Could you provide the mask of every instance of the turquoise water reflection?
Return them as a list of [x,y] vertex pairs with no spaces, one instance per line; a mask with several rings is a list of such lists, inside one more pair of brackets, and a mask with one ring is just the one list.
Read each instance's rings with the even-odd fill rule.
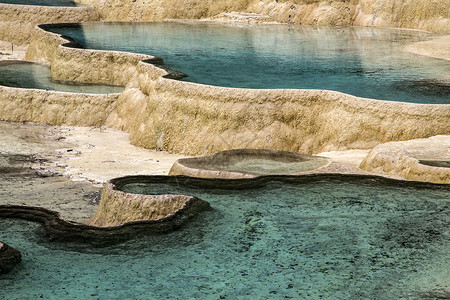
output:
[[424,57],[403,52],[404,46],[413,42],[430,39],[432,35],[424,32],[373,28],[288,26],[280,25],[240,27],[208,23],[190,23],[186,24],[165,22],[161,23],[109,23],[86,24],[81,27],[60,27],[49,30],[71,36],[85,48],[127,51],[155,55],[163,58],[166,66],[189,75],[185,80],[219,86],[254,88],[277,88],[288,89],[297,88],[334,90],[368,98],[421,103],[450,103],[450,62]]
[[66,6],[71,7],[78,6],[76,5],[78,4],[71,0],[0,0],[0,3],[11,4],[28,5],[49,6]]
[[85,245],[78,246],[41,241],[38,235],[30,234],[38,225],[20,220],[0,220],[0,239],[23,253],[23,261],[12,273],[0,276],[0,296],[6,299],[35,299],[41,296],[46,299],[211,299],[381,299],[418,298],[434,295],[444,295],[450,276],[447,261],[450,254],[448,225],[450,186],[399,184],[389,184],[381,180],[331,176],[303,182],[282,182],[275,180],[265,186],[242,190],[208,189],[185,180],[175,184],[152,184],[132,183],[122,187],[129,191],[154,193],[181,192],[197,196],[211,203],[213,210],[202,213],[178,230],[165,235],[141,237],[116,246],[95,249]]
[[82,93],[102,94],[117,93],[121,93],[125,87],[99,84],[69,84],[69,82],[59,82],[51,78],[49,67],[41,64],[19,61],[4,61],[0,63],[0,85],[12,87],[37,89],[52,90],[65,92]]

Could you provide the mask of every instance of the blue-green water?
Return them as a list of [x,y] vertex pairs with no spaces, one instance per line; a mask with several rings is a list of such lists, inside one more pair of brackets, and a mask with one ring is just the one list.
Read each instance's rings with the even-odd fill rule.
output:
[[0,0],[0,3],[11,4],[28,5],[49,6],[62,6],[71,7],[78,6],[76,5],[78,4],[71,0]]
[[121,93],[125,87],[99,84],[81,84],[66,82],[59,82],[51,78],[50,69],[49,67],[41,64],[19,61],[4,61],[0,63],[0,85],[12,87],[37,89],[52,90],[65,92],[82,93],[102,94],[117,93]]
[[196,188],[187,181],[178,186],[162,184],[129,184],[123,187],[127,191],[154,193],[181,192],[199,197],[210,202],[213,210],[204,212],[189,221],[180,229],[169,234],[143,237],[119,245],[102,248],[45,242],[32,233],[39,225],[18,220],[0,220],[0,239],[23,253],[23,262],[9,274],[0,276],[0,299],[273,299],[415,299],[448,295],[450,272],[448,258],[450,254],[449,231],[450,186],[435,186],[421,187],[386,184],[377,180],[343,179],[332,177],[300,183],[273,182],[258,188],[241,190],[209,189]]
[[284,25],[256,26],[229,26],[211,23],[190,23],[186,24],[165,22],[161,23],[103,23],[86,24],[76,27],[57,27],[49,30],[72,37],[85,48],[126,51],[154,55],[163,58],[166,66],[189,75],[185,80],[198,83],[230,87],[291,89],[295,88],[334,90],[358,96],[378,99],[422,103],[450,103],[450,61],[432,59],[401,51],[407,44],[433,38],[431,34],[425,32],[372,28],[288,26]]

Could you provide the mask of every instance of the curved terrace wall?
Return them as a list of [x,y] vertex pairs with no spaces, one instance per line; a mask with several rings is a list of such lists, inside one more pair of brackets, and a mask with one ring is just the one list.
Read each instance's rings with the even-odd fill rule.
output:
[[99,20],[99,15],[93,6],[76,7],[35,6],[23,5],[3,4],[0,3],[0,39],[18,44],[28,44],[31,40],[33,29],[37,24],[48,23],[71,22],[80,22],[95,21]]
[[133,194],[120,191],[114,183],[116,180],[127,181],[127,177],[117,178],[105,184],[102,191],[102,196],[98,210],[88,223],[89,225],[102,227],[111,226],[115,226],[135,221],[155,220],[161,220],[169,218],[175,215],[180,215],[184,216],[176,223],[180,223],[185,219],[193,216],[203,210],[209,208],[209,203],[193,196],[179,195],[153,195]]
[[[450,105],[417,104],[366,99],[338,92],[321,90],[262,90],[219,87],[174,80],[165,77],[175,77],[167,71],[148,62],[159,60],[151,56],[113,51],[84,50],[63,45],[55,46],[61,37],[38,28],[38,33],[44,37],[37,40],[38,47],[31,43],[27,56],[35,60],[44,57],[52,63],[52,73],[57,79],[118,84],[128,83],[126,90],[119,96],[116,106],[106,121],[107,126],[129,131],[132,144],[147,148],[158,148],[188,154],[207,154],[234,148],[263,148],[308,153],[357,148],[370,148],[384,142],[419,138],[450,133]],[[150,59],[145,62],[139,59]]]
[[[161,78],[154,80],[148,74],[153,74],[156,67],[140,62],[139,89],[125,91],[117,104],[117,116],[112,116],[107,120],[108,125],[120,124],[116,118],[127,124],[131,135],[130,140],[139,147],[160,148],[181,153],[194,154],[210,153],[233,148],[265,148],[307,153],[356,148],[370,148],[380,143],[396,140],[404,140],[441,134],[448,134],[450,130],[450,105],[430,105],[383,101],[361,98],[338,92],[319,90],[263,90],[228,88],[210,86]],[[128,115],[119,113],[132,105],[135,99],[144,99],[145,106],[136,111],[137,115]]]
[[32,89],[25,89],[0,86],[0,120],[5,121],[46,123],[44,124],[59,125],[64,124],[68,125],[91,126],[99,126],[103,125],[107,117],[113,110],[119,94],[90,94],[72,93]]
[[308,25],[376,26],[381,27],[395,27],[417,29],[443,33],[450,33],[450,16],[447,0],[428,1],[416,0],[334,0],[330,1],[318,0],[295,0],[291,1],[279,0],[239,0],[235,1],[229,0],[204,1],[196,0],[113,0],[109,1],[81,0],[79,2],[90,4],[97,8],[103,20],[112,21],[161,21],[168,18],[179,19],[187,18],[192,19],[211,17],[222,12],[243,11],[268,15],[274,21]]
[[105,226],[89,225],[64,219],[58,212],[39,207],[8,205],[0,205],[0,217],[20,219],[41,223],[43,227],[42,235],[46,240],[66,242],[73,242],[90,244],[94,246],[105,246],[122,242],[141,235],[156,235],[173,231],[178,228],[188,219],[200,212],[209,208],[209,203],[192,196],[187,196],[189,204],[182,208],[160,219],[154,220],[143,220],[131,221],[110,226]]
[[62,80],[92,83],[101,83],[119,85],[127,85],[132,79],[137,77],[138,73],[136,67],[139,61],[145,60],[154,63],[162,63],[161,59],[149,55],[129,53],[117,51],[109,51],[82,49],[79,45],[58,34],[52,33],[45,30],[50,26],[53,27],[59,24],[43,24],[35,27],[33,37],[30,45],[27,50],[26,59],[31,61],[48,62],[51,64],[51,73],[53,78]]

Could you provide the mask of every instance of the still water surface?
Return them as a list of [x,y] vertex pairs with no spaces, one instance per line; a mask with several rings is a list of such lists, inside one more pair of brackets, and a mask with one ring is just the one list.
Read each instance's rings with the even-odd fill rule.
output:
[[131,183],[123,187],[124,191],[144,193],[183,193],[197,196],[211,203],[212,210],[203,212],[189,221],[180,230],[158,236],[146,236],[118,245],[102,248],[45,241],[32,232],[40,226],[26,221],[4,219],[0,221],[0,239],[23,252],[23,262],[9,274],[0,276],[0,297],[4,299],[115,299],[366,299],[414,299],[445,294],[450,276],[448,258],[450,254],[448,225],[450,192],[449,186],[398,184],[387,184],[383,180],[333,176],[302,182],[286,182],[274,180],[263,186],[241,190],[204,189],[191,185],[188,180],[178,184]]
[[12,87],[36,89],[52,90],[64,92],[101,94],[120,93],[124,90],[125,87],[99,84],[83,84],[59,81],[52,79],[49,66],[21,61],[4,61],[0,63],[0,85]]

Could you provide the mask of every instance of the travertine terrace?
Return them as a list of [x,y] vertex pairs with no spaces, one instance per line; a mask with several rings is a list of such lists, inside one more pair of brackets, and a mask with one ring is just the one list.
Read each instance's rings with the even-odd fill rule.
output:
[[[120,96],[114,109],[106,120],[105,125],[130,132],[132,144],[148,148],[159,148],[185,154],[208,154],[227,149],[248,147],[273,149],[309,153],[360,148],[367,149],[388,141],[428,137],[450,132],[450,106],[393,102],[361,98],[338,92],[315,90],[264,90],[225,88],[173,80],[176,75],[153,64],[160,62],[157,58],[145,55],[111,51],[86,50],[73,47],[59,35],[47,32],[42,25],[36,32],[27,54],[27,59],[51,62],[53,75],[56,79],[128,85],[126,89]],[[227,146],[222,140],[232,141]],[[250,137],[253,141],[248,145]]]

